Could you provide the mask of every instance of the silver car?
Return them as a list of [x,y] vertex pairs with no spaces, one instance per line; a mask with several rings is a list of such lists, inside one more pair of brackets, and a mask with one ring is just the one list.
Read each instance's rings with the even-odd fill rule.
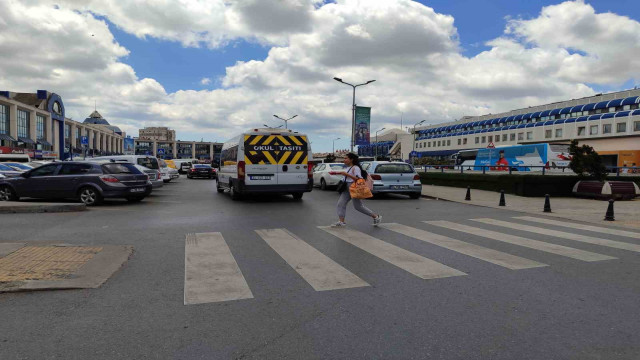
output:
[[371,162],[363,163],[362,167],[370,175],[373,180],[373,194],[391,193],[404,194],[408,195],[413,199],[417,199],[421,197],[422,186],[420,177],[412,166],[408,164],[400,162],[375,161]]
[[346,165],[339,163],[321,163],[316,166],[313,171],[313,182],[314,186],[319,186],[322,190],[326,190],[331,187],[335,187],[342,181],[344,177],[340,175],[332,175],[328,172],[335,171],[345,171]]

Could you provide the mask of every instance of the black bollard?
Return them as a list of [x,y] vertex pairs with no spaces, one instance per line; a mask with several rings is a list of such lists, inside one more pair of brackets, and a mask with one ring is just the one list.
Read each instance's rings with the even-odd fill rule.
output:
[[501,190],[501,192],[499,206],[506,206],[504,191],[505,190]]
[[470,187],[469,185],[467,188],[465,200],[468,201],[470,201],[471,200]]
[[614,200],[610,198],[608,207],[604,220],[607,221],[613,221],[615,220],[614,215]]
[[550,198],[549,194],[546,194],[545,197],[544,209],[543,212],[549,213],[553,212],[551,211],[550,202]]

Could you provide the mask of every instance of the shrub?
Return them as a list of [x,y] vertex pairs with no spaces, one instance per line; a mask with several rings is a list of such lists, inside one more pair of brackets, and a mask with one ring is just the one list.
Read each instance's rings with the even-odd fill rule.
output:
[[598,153],[590,146],[586,145],[578,146],[578,140],[572,140],[570,146],[570,154],[572,154],[572,158],[569,167],[580,177],[590,177],[599,181],[604,181],[607,176],[606,168],[602,162],[602,159]]

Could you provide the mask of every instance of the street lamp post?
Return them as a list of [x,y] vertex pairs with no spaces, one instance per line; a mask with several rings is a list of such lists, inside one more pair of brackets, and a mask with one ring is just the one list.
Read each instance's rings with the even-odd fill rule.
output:
[[375,144],[376,142],[375,149],[375,160],[378,160],[377,147],[378,149],[378,133],[386,129],[386,128],[383,127],[382,129],[376,131],[375,134]]
[[332,143],[333,143],[332,148],[332,154],[335,158],[335,142],[336,140],[340,140],[342,138],[337,138],[333,140]]
[[[414,136],[413,142],[412,151],[415,152],[415,147],[416,137],[415,130],[416,126],[421,124],[425,122],[427,120],[423,120],[419,122],[415,124],[414,123],[413,132],[413,138]],[[415,155],[412,162],[412,163],[415,167]]]
[[283,121],[284,121],[285,125],[285,129],[288,129],[288,121],[298,116],[299,115],[295,115],[287,119],[285,119],[277,115],[272,115],[275,117]]
[[340,78],[336,77],[332,78],[339,82],[347,85],[352,87],[353,89],[352,106],[352,123],[351,146],[351,152],[353,152],[353,148],[355,144],[355,110],[356,106],[355,101],[355,95],[356,87],[366,85],[376,81],[377,80],[370,80],[365,83],[355,85],[345,82]]

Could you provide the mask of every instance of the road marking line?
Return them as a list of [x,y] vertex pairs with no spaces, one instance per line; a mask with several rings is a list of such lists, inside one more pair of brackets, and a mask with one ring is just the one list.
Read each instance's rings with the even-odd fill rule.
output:
[[431,279],[466,275],[465,273],[432,260],[423,257],[396,246],[383,241],[361,232],[349,229],[341,228],[326,227],[320,226],[319,228],[371,254],[423,279]]
[[541,234],[587,243],[636,252],[640,252],[640,245],[633,244],[616,241],[581,235],[532,226],[487,218],[483,218],[479,219],[470,219],[473,221],[510,228],[512,229],[526,231]]
[[245,279],[221,233],[208,233],[187,234],[185,245],[185,272],[184,305],[197,304],[241,299],[254,298]]
[[589,262],[616,259],[615,257],[600,254],[564,246],[540,241],[518,236],[506,234],[484,229],[446,221],[425,221],[425,223],[450,229],[499,241],[554,254]]
[[482,260],[514,270],[549,266],[546,264],[502,252],[451,238],[419,229],[395,223],[379,224],[380,227],[435,245]]
[[313,247],[297,237],[293,234],[284,229],[262,229],[254,231],[275,251],[307,282],[317,291],[331,290],[358,287],[368,286],[370,285]]
[[610,234],[640,239],[640,233],[609,228],[586,225],[548,219],[526,216],[519,217],[514,217],[517,219],[529,221],[558,226],[590,231],[595,232]]

